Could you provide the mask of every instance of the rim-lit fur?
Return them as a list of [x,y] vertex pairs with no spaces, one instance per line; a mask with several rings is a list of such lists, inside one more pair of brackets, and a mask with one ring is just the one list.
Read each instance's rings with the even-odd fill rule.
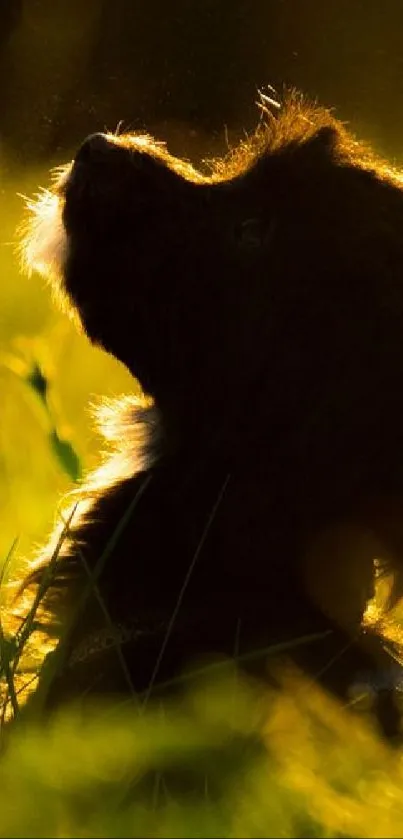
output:
[[[359,352],[355,355],[355,328],[365,354],[362,365],[373,364],[377,382],[396,363],[396,381],[400,371],[397,319],[403,307],[403,292],[396,279],[403,276],[403,198],[401,173],[356,140],[328,110],[309,105],[294,92],[274,115],[262,101],[262,119],[256,131],[223,159],[204,165],[203,172],[169,154],[165,146],[144,135],[106,135],[109,169],[91,170],[91,182],[74,183],[74,163],[57,171],[52,188],[28,203],[21,247],[23,267],[43,273],[69,312],[73,307],[90,339],[118,357],[140,381],[148,397],[142,402],[107,407],[110,440],[118,448],[97,475],[84,482],[72,501],[79,504],[60,557],[49,595],[83,577],[79,546],[98,549],[98,531],[118,524],[109,520],[138,488],[137,477],[150,472],[155,483],[137,526],[153,516],[152,503],[164,511],[164,492],[179,498],[185,523],[207,513],[224,485],[223,520],[240,527],[239,519],[254,522],[257,509],[263,508],[257,525],[251,524],[251,579],[267,592],[269,610],[281,613],[287,626],[287,609],[268,594],[278,582],[282,597],[288,585],[296,612],[299,604],[299,573],[286,552],[294,547],[292,515],[283,532],[286,555],[281,563],[281,529],[277,511],[271,523],[279,530],[266,559],[263,536],[262,558],[253,555],[254,527],[269,528],[270,502],[265,510],[265,491],[275,507],[276,492],[299,511],[294,528],[312,537],[316,511],[325,528],[329,515],[322,496],[329,490],[329,505],[342,509],[344,476],[332,449],[338,421],[354,420],[356,390],[361,381]],[[132,566],[130,538],[136,539],[136,523],[115,559],[123,588],[126,560]],[[393,602],[402,594],[402,558],[392,547],[387,553],[394,570]],[[49,545],[22,585],[38,584],[53,549]],[[378,371],[369,319],[379,317],[380,353],[386,353]],[[348,517],[352,513],[356,477],[345,458]],[[397,473],[383,483],[382,465],[376,464],[379,495],[396,492]],[[123,222],[107,239],[112,216],[104,221],[112,203]],[[389,404],[391,439],[400,438],[392,397]],[[119,162],[124,178],[109,160],[114,150],[130,153]],[[324,490],[327,456],[336,476]],[[105,573],[104,592],[114,585],[113,569]],[[317,564],[318,575],[337,575],[337,559],[324,573]],[[362,390],[371,408],[371,376]],[[258,576],[263,565],[271,566],[260,586]],[[382,413],[374,403],[374,412],[383,434]],[[297,464],[287,474],[289,451]],[[148,535],[159,550],[158,536],[151,530]],[[299,328],[305,340],[292,344]],[[343,349],[339,368],[335,342]],[[193,492],[200,510],[190,507]],[[237,539],[227,549],[236,555]],[[385,346],[391,319],[390,347]],[[361,284],[354,289],[354,270]],[[119,189],[127,191],[119,204]],[[195,537],[190,525],[189,546]],[[90,205],[97,218],[87,216]]]

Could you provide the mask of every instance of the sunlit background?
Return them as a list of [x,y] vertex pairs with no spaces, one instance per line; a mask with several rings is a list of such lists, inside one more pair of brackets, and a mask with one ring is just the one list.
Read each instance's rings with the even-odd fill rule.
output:
[[[98,463],[99,441],[93,428],[89,406],[96,401],[137,387],[121,365],[90,345],[67,318],[54,309],[43,279],[21,273],[15,251],[16,229],[23,216],[23,195],[31,195],[48,182],[48,169],[71,158],[84,136],[98,130],[124,128],[149,132],[168,142],[169,150],[196,163],[223,152],[258,123],[257,91],[271,84],[280,94],[286,84],[335,109],[337,115],[393,162],[403,163],[403,0],[139,0],[0,0],[0,566],[17,538],[16,560],[31,556],[52,525],[59,500],[81,472]],[[0,763],[0,835],[126,836],[402,836],[402,762],[365,728],[371,697],[364,696],[362,720],[353,725],[341,707],[304,682],[286,681],[282,696],[256,693],[254,687],[235,681],[232,672],[224,685],[190,695],[182,706],[142,717],[103,712],[84,727],[77,717],[64,718],[44,733],[24,729]],[[119,806],[135,777],[130,809]]]

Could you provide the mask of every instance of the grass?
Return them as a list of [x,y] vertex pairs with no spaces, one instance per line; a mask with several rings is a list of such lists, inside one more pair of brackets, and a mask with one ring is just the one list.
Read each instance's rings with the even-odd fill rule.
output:
[[[401,836],[403,832],[403,762],[401,754],[389,751],[372,732],[369,708],[352,723],[347,712],[296,673],[282,672],[282,692],[275,693],[241,677],[229,664],[205,670],[188,682],[175,702],[129,701],[123,706],[108,704],[65,708],[45,725],[29,713],[21,714],[19,668],[26,667],[24,679],[35,683],[38,662],[30,659],[32,638],[37,631],[36,603],[14,638],[6,635],[0,620],[0,663],[16,722],[3,736],[0,764],[0,836],[106,836],[344,837]],[[2,391],[0,434],[0,554],[3,558],[1,582],[7,578],[11,564],[21,568],[52,525],[58,501],[85,469],[95,466],[99,442],[91,427],[88,404],[97,395],[116,395],[134,386],[124,368],[88,343],[63,316],[54,311],[41,279],[21,276],[12,245],[23,206],[16,192],[31,194],[48,179],[45,172],[37,171],[7,180],[0,195],[0,310],[2,321],[0,344],[0,384]]]
[[351,726],[350,716],[334,702],[291,673],[284,677],[282,694],[272,694],[224,667],[212,679],[203,678],[173,703],[149,704],[145,712],[134,703],[121,707],[110,705],[65,708],[45,726],[22,721],[13,731],[0,762],[0,836],[210,837],[399,837],[403,830],[403,762],[377,740],[364,718]]

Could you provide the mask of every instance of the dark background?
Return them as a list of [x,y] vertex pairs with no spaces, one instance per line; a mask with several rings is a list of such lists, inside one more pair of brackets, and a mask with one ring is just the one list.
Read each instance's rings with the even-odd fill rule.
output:
[[295,86],[329,106],[334,106],[339,117],[350,122],[358,134],[372,140],[387,155],[398,158],[401,153],[403,90],[403,0],[169,0],[0,0],[0,146],[6,159],[29,165],[32,161],[59,160],[89,132],[106,127],[113,131],[120,119],[127,128],[148,130],[167,140],[173,152],[194,157],[223,150],[227,134],[231,141],[257,122],[256,91],[271,83],[280,93],[284,84]]

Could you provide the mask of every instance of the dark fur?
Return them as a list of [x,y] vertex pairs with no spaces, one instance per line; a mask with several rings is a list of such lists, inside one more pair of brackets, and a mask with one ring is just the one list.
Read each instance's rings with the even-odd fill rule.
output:
[[[92,570],[128,507],[139,492],[131,516],[98,579],[99,591],[120,638],[132,685],[139,691],[175,676],[186,663],[206,651],[239,655],[307,634],[330,630],[324,639],[294,649],[292,658],[341,696],[360,672],[389,667],[378,638],[360,632],[361,616],[373,585],[372,551],[378,543],[395,568],[395,595],[400,595],[399,561],[403,555],[399,505],[403,495],[403,194],[398,174],[362,146],[327,111],[312,108],[293,95],[276,116],[268,115],[254,136],[205,177],[149,140],[142,145],[131,136],[89,138],[57,186],[69,245],[60,283],[90,338],[126,364],[154,404],[133,410],[125,460],[134,460],[128,472],[94,489],[83,487],[83,496],[94,496],[89,510],[74,523],[49,594],[67,586],[73,604],[86,584],[85,562]],[[51,688],[50,703],[88,689],[100,693],[129,689],[116,651],[89,654],[87,649],[108,635],[104,616],[93,597],[78,616],[66,648],[67,662]],[[141,445],[132,441],[137,422],[154,428]],[[390,734],[397,723],[390,708],[381,720]],[[362,555],[360,537],[374,532],[372,547]],[[312,547],[323,532],[332,534],[321,549]],[[146,451],[147,465],[139,471],[134,461]],[[40,568],[29,577],[28,585],[41,579]]]

